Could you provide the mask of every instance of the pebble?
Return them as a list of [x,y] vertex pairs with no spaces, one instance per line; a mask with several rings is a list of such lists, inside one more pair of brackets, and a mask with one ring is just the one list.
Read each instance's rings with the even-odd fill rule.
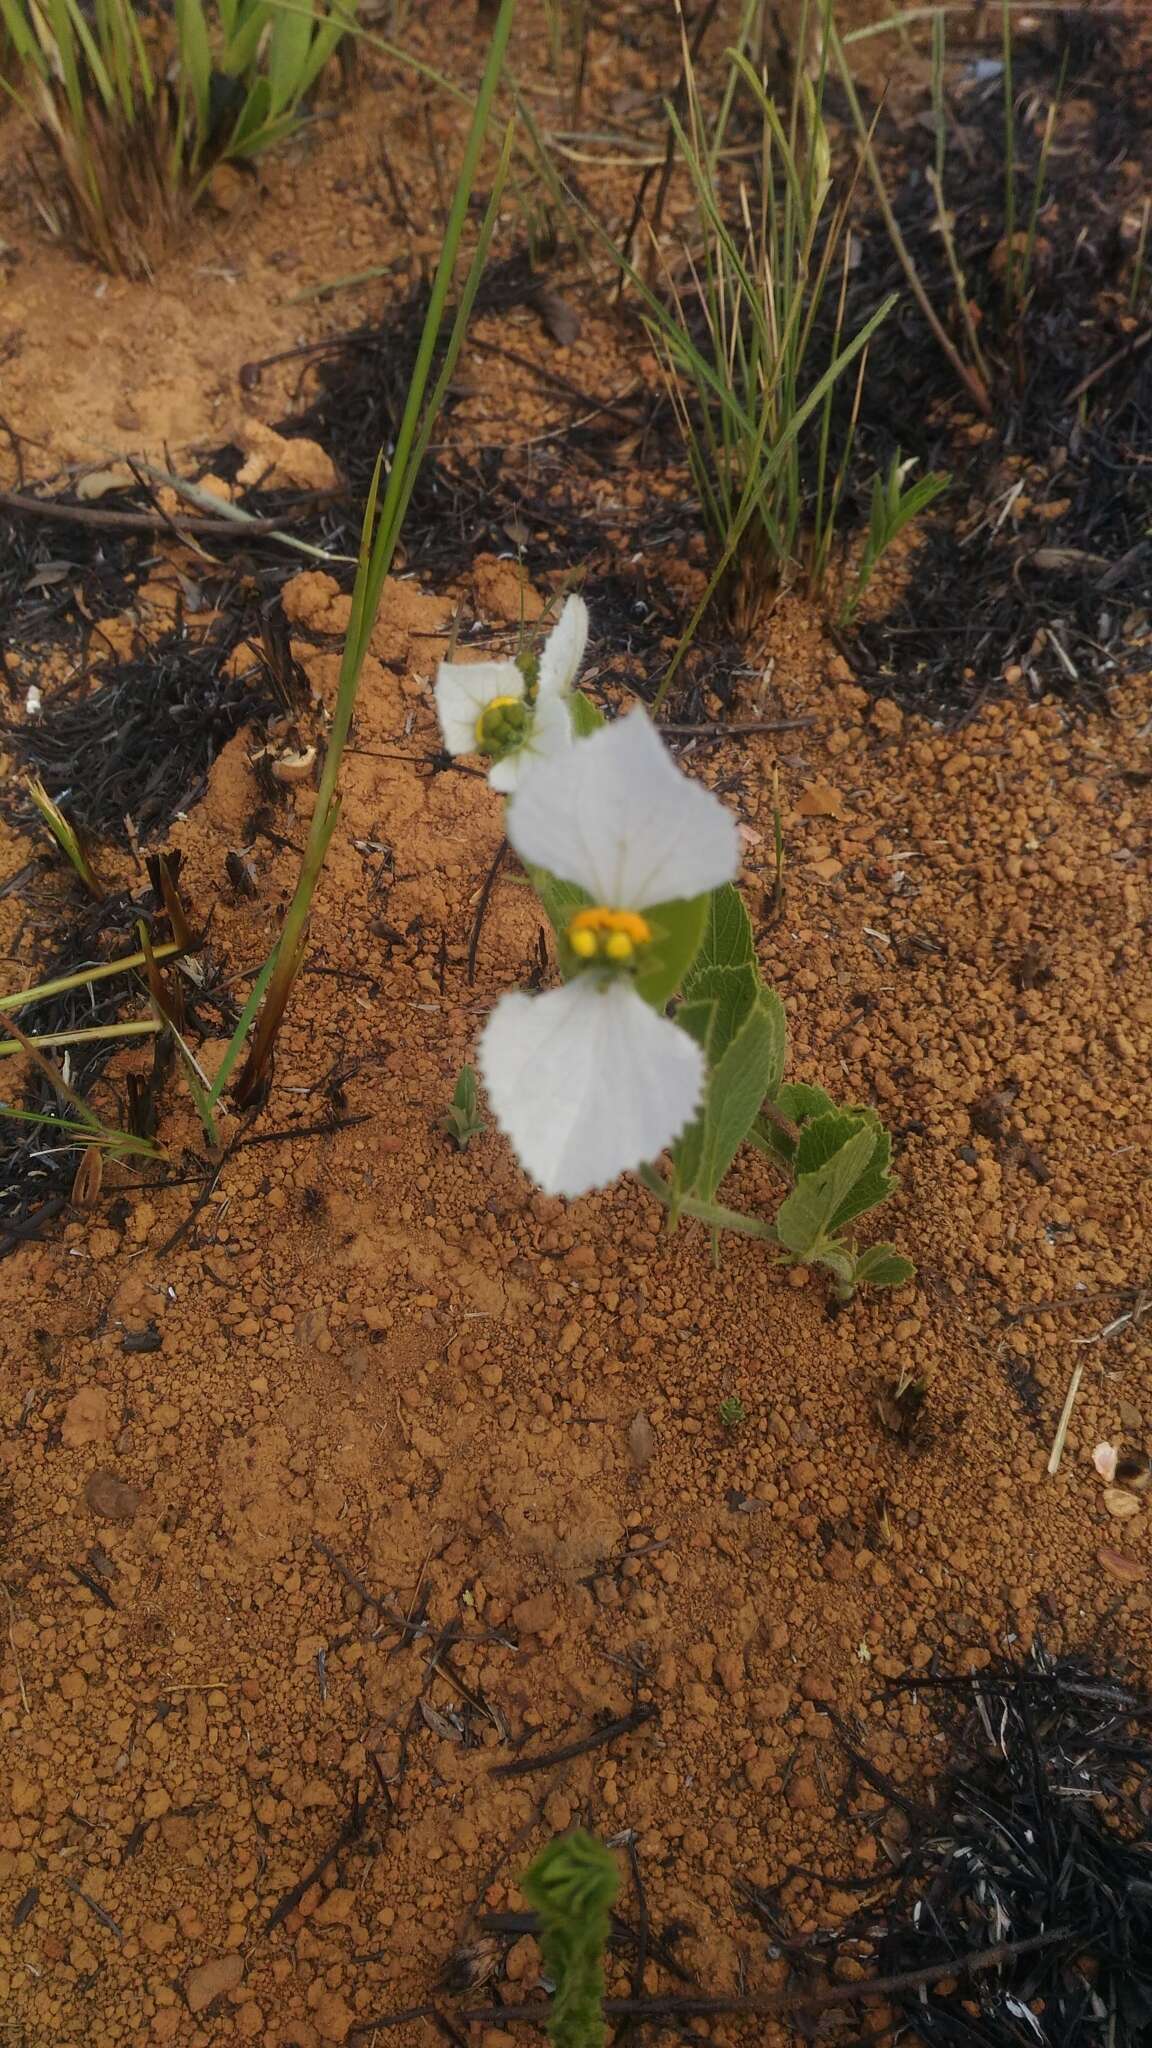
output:
[[338,1992],[326,1992],[320,1998],[314,2009],[314,2022],[317,2034],[322,2041],[339,2044],[345,2041],[355,2021],[355,2014]]
[[106,1441],[114,1434],[111,1410],[108,1393],[101,1386],[89,1385],[79,1389],[67,1404],[61,1428],[61,1439],[68,1448],[79,1448]]
[[511,1617],[513,1625],[519,1635],[540,1635],[557,1626],[559,1619],[555,1599],[551,1592],[544,1591],[527,1598],[513,1607]]
[[232,1952],[209,1960],[190,1970],[184,1980],[185,1997],[190,2011],[196,2014],[209,2006],[215,1998],[234,1989],[241,1983],[244,1973],[244,1958],[238,1953]]
[[790,1808],[795,1811],[808,1811],[817,1807],[820,1802],[819,1790],[815,1781],[811,1776],[804,1774],[793,1775],[789,1781],[786,1790],[786,1800]]
[[105,1469],[98,1469],[89,1475],[83,1490],[84,1500],[91,1511],[100,1519],[116,1524],[130,1524],[134,1519],[140,1506],[141,1494],[137,1488]]

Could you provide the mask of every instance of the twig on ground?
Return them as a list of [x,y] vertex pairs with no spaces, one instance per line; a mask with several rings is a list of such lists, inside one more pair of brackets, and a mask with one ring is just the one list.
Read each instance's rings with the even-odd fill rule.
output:
[[555,1750],[513,1760],[493,1767],[491,1777],[506,1778],[546,1770],[579,1757],[633,1732],[658,1717],[659,1709],[652,1703],[640,1703],[626,1715],[604,1724],[589,1735],[574,1741]]
[[[833,1985],[819,1991],[695,1997],[677,1994],[670,1997],[606,1999],[603,2008],[605,2018],[630,2017],[641,2019],[720,2016],[726,2014],[772,2015],[779,2013],[811,2013],[928,1986],[953,1977],[974,1975],[1003,1966],[1015,1958],[1070,1939],[1074,1930],[1063,1926],[1015,1943],[1008,1943],[893,1976]],[[468,2024],[526,2021],[545,2027],[549,2016],[549,2005],[543,2001],[533,2005],[492,2007],[466,2010],[459,2017]]]
[[502,838],[480,891],[469,944],[467,960],[467,979],[469,987],[474,985],[479,943],[490,898],[506,854],[509,850],[508,841]]

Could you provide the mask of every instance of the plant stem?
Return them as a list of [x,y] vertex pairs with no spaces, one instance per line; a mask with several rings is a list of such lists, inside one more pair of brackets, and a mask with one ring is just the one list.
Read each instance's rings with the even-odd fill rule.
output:
[[[0,1012],[16,1010],[72,989],[86,986],[141,967],[146,963],[144,953],[138,952],[129,956],[47,981],[26,990],[0,997]],[[153,958],[158,961],[175,957],[186,949],[176,942],[166,942],[153,949]]]
[[376,501],[383,456],[378,461],[365,512],[360,557],[333,718],[321,781],[297,886],[280,935],[260,1017],[235,1093],[241,1106],[254,1105],[267,1083],[271,1057],[287,1002],[304,955],[310,906],[339,817],[338,781],[364,661],[403,522],[435,420],[455,364],[493,230],[511,152],[511,130],[506,134],[501,160],[440,371],[430,398],[426,394],[461,240],[517,2],[502,0],[457,182],[410,386],[377,525]]
[[40,1049],[139,1037],[157,1033],[162,1027],[154,1017],[131,1022],[37,1035],[26,1040],[12,1038],[0,1040],[0,1056],[26,1050],[30,1046]]
[[704,1223],[714,1230],[726,1230],[775,1243],[780,1241],[774,1229],[762,1220],[718,1205],[676,1195],[652,1166],[642,1166],[637,1171],[637,1178],[663,1205],[676,1213]]

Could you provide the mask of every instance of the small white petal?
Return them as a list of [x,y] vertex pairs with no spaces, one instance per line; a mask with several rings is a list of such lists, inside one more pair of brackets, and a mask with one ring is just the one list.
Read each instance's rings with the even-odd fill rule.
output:
[[694,897],[734,878],[739,866],[739,839],[735,820],[714,795],[680,773],[644,711],[638,708],[625,718],[592,734],[566,755],[536,767],[517,792],[507,812],[507,836],[521,858],[587,890],[595,902],[638,911],[659,902]]
[[1093,1454],[1093,1462],[1098,1473],[1108,1486],[1114,1481],[1118,1460],[1117,1448],[1108,1442],[1102,1442],[1095,1447]]
[[478,1043],[478,1063],[491,1108],[527,1172],[545,1192],[572,1198],[610,1183],[623,1174],[653,1160],[684,1130],[699,1106],[704,1080],[704,1057],[693,1039],[646,1004],[624,977],[605,982],[586,971],[563,987],[538,996],[510,993],[499,1000]]
[[586,604],[580,596],[572,594],[567,599],[540,655],[538,685],[541,696],[567,694],[573,687],[585,653],[589,628],[589,617]]
[[522,749],[507,753],[502,759],[494,762],[489,770],[488,779],[490,787],[502,795],[509,795],[517,787],[521,772]]
[[548,760],[574,743],[570,712],[565,698],[557,696],[538,699],[527,735],[522,745],[493,764],[488,777],[491,788],[508,795],[518,787],[521,777],[530,765]]
[[475,753],[477,744],[476,729],[478,720],[488,705],[498,697],[522,698],[525,690],[524,676],[513,661],[457,664],[440,663],[434,694],[444,744],[450,754],[457,755]]

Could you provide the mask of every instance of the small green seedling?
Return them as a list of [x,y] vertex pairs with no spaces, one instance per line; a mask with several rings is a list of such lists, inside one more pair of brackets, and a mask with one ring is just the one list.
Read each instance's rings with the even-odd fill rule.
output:
[[852,618],[869,586],[878,563],[902,531],[929,508],[949,486],[950,478],[946,473],[929,472],[905,488],[905,479],[915,464],[911,461],[902,461],[898,450],[885,477],[878,471],[873,479],[868,533],[854,586],[841,610],[841,622],[846,624]]
[[743,1402],[736,1396],[727,1396],[720,1402],[718,1413],[722,1428],[731,1433],[736,1433],[746,1420],[746,1412]]
[[619,1885],[617,1866],[609,1851],[596,1839],[579,1830],[554,1839],[542,1852],[522,1879],[523,1891],[539,1917],[541,1950],[545,1971],[555,1988],[545,2029],[552,2048],[601,2048],[605,2038],[603,2015],[604,1982],[603,1959],[610,1928],[610,1913]]
[[106,894],[88,859],[75,829],[39,779],[30,775],[26,780],[27,793],[48,831],[90,894],[98,901],[102,901]]
[[470,1064],[465,1064],[459,1072],[449,1107],[439,1120],[439,1127],[454,1143],[458,1151],[464,1152],[471,1141],[484,1133],[486,1126],[478,1113],[478,1094],[475,1070]]

